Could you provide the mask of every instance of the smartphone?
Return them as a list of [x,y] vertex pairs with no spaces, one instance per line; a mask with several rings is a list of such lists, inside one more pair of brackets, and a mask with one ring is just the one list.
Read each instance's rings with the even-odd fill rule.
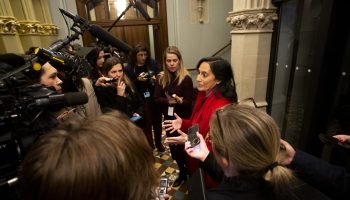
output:
[[118,78],[107,78],[104,82],[106,83],[110,83],[118,81]]
[[188,141],[190,141],[191,147],[194,147],[200,143],[200,139],[197,137],[196,132],[198,132],[199,128],[199,125],[197,124],[195,124],[189,128],[188,131]]
[[135,122],[141,119],[143,117],[139,116],[134,116],[129,119],[133,122]]
[[168,178],[164,176],[162,176],[160,180],[159,193],[160,196],[162,196],[166,194],[167,192],[168,182]]
[[339,143],[341,143],[338,139],[326,134],[319,134],[319,137],[321,141],[325,143],[339,145]]

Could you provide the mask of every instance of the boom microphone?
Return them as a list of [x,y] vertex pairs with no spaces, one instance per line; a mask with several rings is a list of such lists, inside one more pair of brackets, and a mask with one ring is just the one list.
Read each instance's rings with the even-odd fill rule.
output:
[[86,27],[89,27],[89,32],[94,36],[104,42],[113,46],[126,53],[128,53],[129,52],[131,48],[129,45],[122,41],[116,38],[112,35],[103,29],[101,26],[93,24],[90,24],[89,21],[77,15],[75,15],[72,13],[59,8],[60,11],[65,15],[70,18],[76,23],[80,24]]
[[130,2],[133,6],[135,8],[140,12],[147,21],[150,21],[151,19],[147,12],[145,11],[142,5],[139,1],[135,0],[137,1],[131,0]]
[[37,106],[48,106],[55,105],[72,106],[84,104],[88,102],[88,97],[86,93],[82,92],[72,92],[68,93],[60,94],[49,95],[45,97],[36,98],[34,104]]
[[89,24],[88,20],[87,20],[83,18],[78,15],[75,15],[72,13],[63,9],[59,8],[60,12],[62,13],[73,20],[76,23],[80,24],[84,26],[88,26]]
[[99,25],[91,24],[90,25],[89,32],[94,36],[98,38],[104,42],[113,46],[126,53],[128,53],[131,49],[131,47],[129,45],[122,41],[118,39],[109,33],[100,26]]

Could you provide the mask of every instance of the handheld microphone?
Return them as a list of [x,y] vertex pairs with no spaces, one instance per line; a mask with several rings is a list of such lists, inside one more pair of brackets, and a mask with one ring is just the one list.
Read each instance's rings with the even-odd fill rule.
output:
[[131,0],[130,2],[133,6],[135,8],[140,12],[147,21],[150,21],[151,19],[147,12],[146,11],[142,6],[142,4],[138,1]]
[[109,44],[113,46],[126,53],[128,53],[131,49],[131,47],[129,45],[122,41],[116,38],[108,32],[101,27],[101,26],[93,24],[90,24],[89,31],[92,35]]
[[56,94],[45,96],[47,97],[42,97],[35,99],[34,104],[34,105],[39,106],[50,106],[55,105],[72,106],[84,104],[88,102],[88,97],[86,93],[82,92],[71,92],[67,93],[61,94]]

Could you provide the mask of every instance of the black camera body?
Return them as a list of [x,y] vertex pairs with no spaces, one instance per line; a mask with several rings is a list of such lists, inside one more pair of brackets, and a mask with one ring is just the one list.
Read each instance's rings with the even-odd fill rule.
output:
[[147,70],[145,77],[148,78],[149,82],[153,87],[155,83],[155,80],[152,78],[155,74],[155,72],[151,70],[149,70],[148,72]]
[[[20,56],[7,59],[6,54],[0,56],[0,186],[8,180],[16,176],[17,168],[21,161],[24,157],[26,152],[38,137],[49,132],[59,124],[54,113],[72,102],[75,105],[79,105],[74,103],[81,100],[79,96],[75,96],[81,92],[73,92],[73,96],[67,95],[70,93],[62,94],[57,94],[54,88],[48,88],[38,83],[40,79],[41,71],[35,71],[31,66],[33,62],[39,63],[51,62],[60,71],[65,73],[66,80],[70,80],[72,82],[86,76],[89,70],[84,63],[83,58],[71,57],[61,52],[49,52],[53,54],[46,56],[31,55],[30,59],[26,62],[24,58]],[[13,64],[9,61],[16,61],[20,59],[24,62],[17,65]],[[50,56],[59,61],[50,60]]]
[[145,76],[146,78],[150,78],[154,76],[155,75],[154,71],[150,70],[146,72]]

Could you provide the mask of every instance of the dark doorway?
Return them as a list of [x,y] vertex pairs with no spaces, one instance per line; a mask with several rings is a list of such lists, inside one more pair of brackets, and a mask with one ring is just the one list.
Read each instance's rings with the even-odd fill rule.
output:
[[276,1],[276,5],[279,9],[279,23],[275,41],[275,54],[271,60],[270,81],[268,97],[270,107],[269,112],[276,120],[281,129],[283,137],[297,147],[317,156],[321,156],[323,144],[318,137],[319,133],[334,134],[345,133],[350,134],[349,125],[349,96],[350,40],[349,33],[350,24],[343,22],[347,17],[345,1],[325,0],[314,0],[308,1],[296,0]]

